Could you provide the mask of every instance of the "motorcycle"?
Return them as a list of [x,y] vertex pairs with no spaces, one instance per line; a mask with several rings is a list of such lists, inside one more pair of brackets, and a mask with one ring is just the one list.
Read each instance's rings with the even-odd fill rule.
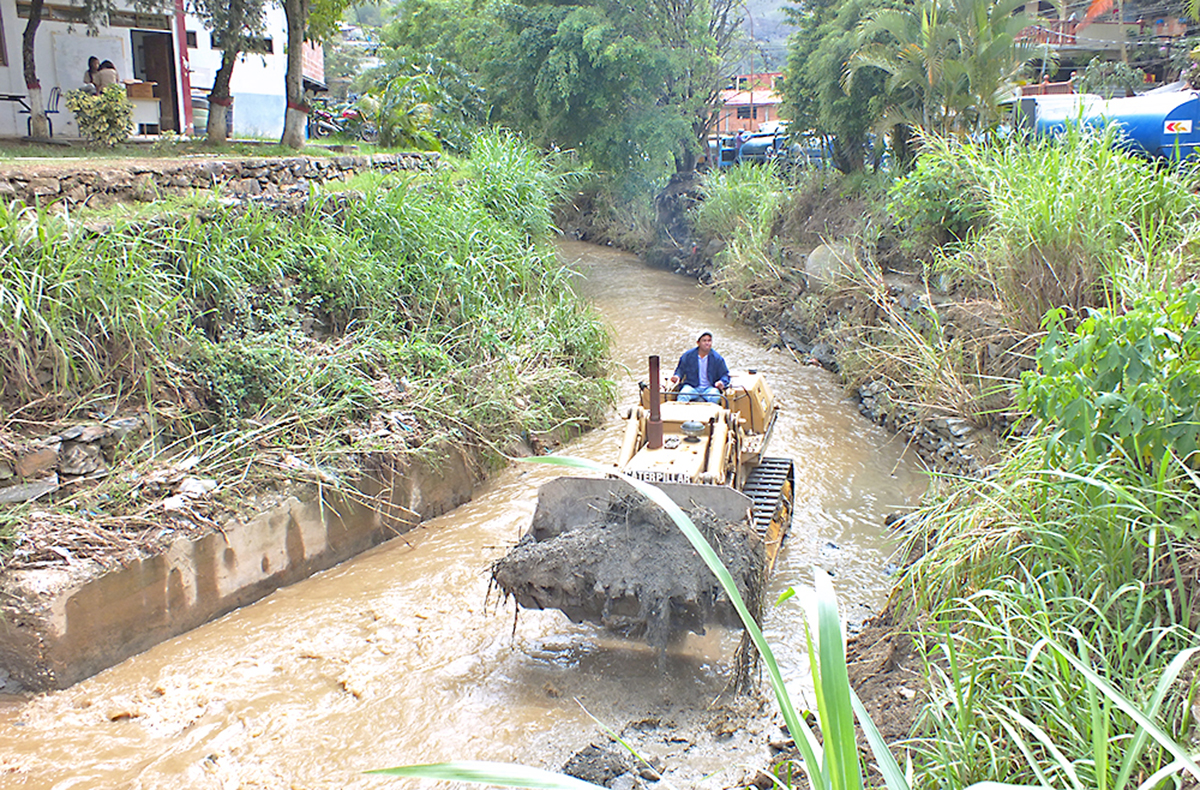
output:
[[340,117],[342,129],[345,133],[365,142],[377,142],[379,134],[378,129],[361,110],[352,106],[342,110]]
[[361,111],[351,105],[336,113],[321,105],[314,105],[310,111],[308,121],[308,134],[310,138],[323,138],[335,134],[348,136],[367,142],[375,142],[378,138],[378,130]]

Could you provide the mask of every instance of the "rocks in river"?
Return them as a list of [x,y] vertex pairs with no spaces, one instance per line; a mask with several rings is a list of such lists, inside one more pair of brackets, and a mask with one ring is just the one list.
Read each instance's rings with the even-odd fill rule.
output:
[[572,755],[563,767],[563,772],[569,775],[600,786],[616,788],[618,778],[629,780],[623,784],[627,786],[635,786],[633,761],[628,753],[613,746],[601,746],[594,744],[589,745]]
[[839,369],[835,354],[835,350],[833,346],[828,343],[820,342],[813,346],[809,354],[810,360],[831,371],[836,373]]
[[14,468],[15,476],[23,478],[34,478],[41,477],[55,470],[58,463],[58,444],[48,446],[34,447],[27,452],[16,457]]
[[2,667],[0,667],[0,694],[8,694],[13,695],[22,693],[24,689],[16,679],[11,677],[10,673]]
[[800,334],[787,327],[785,327],[779,330],[779,344],[791,349],[799,354],[806,355],[810,352],[811,346]]
[[64,444],[58,454],[59,471],[63,474],[72,475],[89,475],[106,470],[106,463],[100,445],[74,442],[69,442]]

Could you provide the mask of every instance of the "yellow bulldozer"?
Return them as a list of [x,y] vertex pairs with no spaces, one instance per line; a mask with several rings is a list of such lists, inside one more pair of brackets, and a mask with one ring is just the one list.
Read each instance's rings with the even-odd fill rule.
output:
[[664,513],[619,479],[622,474],[657,485],[690,515],[730,571],[747,601],[760,600],[763,582],[772,569],[790,525],[794,496],[794,471],[791,459],[764,456],[778,415],[778,405],[764,375],[756,370],[734,371],[719,403],[683,402],[661,380],[658,357],[650,357],[649,381],[641,383],[639,402],[627,409],[621,450],[610,479],[562,477],[542,485],[530,529],[509,553],[492,565],[493,582],[526,609],[560,608],[573,621],[589,620],[661,648],[674,636],[690,630],[702,634],[709,622],[740,627],[740,621],[709,570]]

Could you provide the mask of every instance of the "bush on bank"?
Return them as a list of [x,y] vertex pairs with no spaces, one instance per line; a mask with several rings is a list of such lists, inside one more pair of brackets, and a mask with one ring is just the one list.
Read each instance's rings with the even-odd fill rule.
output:
[[[752,258],[729,255],[718,266],[753,271],[758,292],[786,291],[794,302],[782,309],[853,317],[850,375],[881,376],[930,414],[953,412],[986,421],[985,407],[1022,415],[1022,427],[983,480],[942,480],[908,524],[914,525],[905,553],[913,561],[901,581],[897,602],[909,615],[931,687],[910,741],[918,785],[960,788],[982,780],[1044,786],[1134,787],[1153,775],[1168,783],[1172,759],[1127,714],[1108,704],[1066,662],[1037,648],[1048,640],[1067,645],[1181,744],[1195,738],[1196,662],[1160,694],[1156,684],[1194,643],[1200,612],[1197,446],[1200,348],[1193,248],[1199,207],[1190,170],[1156,166],[1114,150],[1111,132],[1071,132],[1061,140],[981,144],[929,139],[915,171],[892,186],[890,206],[898,237],[925,281],[919,308],[903,309],[896,301],[870,227],[859,237],[853,262],[827,286],[801,294],[794,265],[775,276]],[[720,198],[712,207],[732,240],[757,218],[751,210],[730,221],[717,208],[736,203],[732,179],[710,181]],[[1013,359],[1005,366],[983,364],[992,345]],[[960,318],[967,313],[984,318],[977,338]],[[775,237],[763,249],[777,249],[790,241]],[[700,227],[717,225],[701,213]]]
[[[510,135],[494,133],[481,137],[470,156],[430,174],[372,175],[319,191],[291,207],[230,207],[214,198],[151,207],[152,215],[131,215],[124,209],[83,220],[8,206],[0,207],[0,242],[6,249],[0,268],[0,396],[6,410],[49,419],[80,411],[144,411],[168,432],[159,438],[221,445],[220,458],[236,458],[238,450],[295,447],[313,461],[377,449],[396,452],[431,451],[442,440],[499,450],[527,431],[590,423],[600,415],[610,395],[602,376],[608,338],[598,318],[574,294],[551,241],[550,207],[575,178],[566,162],[543,159]],[[398,412],[411,437],[395,446],[381,446],[368,430],[350,430],[382,412]]]
[[[1039,338],[1034,369],[1008,386],[1031,429],[1002,456],[986,480],[943,485],[913,519],[920,523],[907,550],[916,559],[902,582],[906,600],[916,603],[931,682],[930,699],[916,728],[917,769],[942,786],[962,787],[979,780],[1122,788],[1171,764],[1171,755],[1143,738],[1127,714],[1099,702],[1082,677],[1032,647],[1045,638],[1072,645],[1079,660],[1098,671],[1180,743],[1192,737],[1195,672],[1158,698],[1154,684],[1181,652],[1195,644],[1197,608],[1196,435],[1200,333],[1196,326],[1197,286],[1189,282],[1197,206],[1188,171],[1161,168],[1114,150],[1112,129],[1100,133],[1070,132],[1062,140],[989,146],[934,141],[915,172],[894,187],[894,204],[914,231],[930,228],[953,240],[931,253],[930,272],[950,272],[975,293],[994,300],[1009,331]],[[947,198],[938,212],[935,184],[941,184]]]

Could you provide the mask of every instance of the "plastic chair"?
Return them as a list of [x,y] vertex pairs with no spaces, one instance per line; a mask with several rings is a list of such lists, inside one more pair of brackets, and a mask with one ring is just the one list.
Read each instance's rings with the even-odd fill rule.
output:
[[[55,86],[49,91],[46,108],[47,120],[49,127],[49,131],[50,137],[53,137],[53,124],[52,120],[49,116],[60,112],[59,108],[61,97],[61,91],[59,87]],[[28,136],[32,137],[32,115],[29,110],[21,109],[20,113],[30,114],[30,118],[27,121],[27,130]]]

